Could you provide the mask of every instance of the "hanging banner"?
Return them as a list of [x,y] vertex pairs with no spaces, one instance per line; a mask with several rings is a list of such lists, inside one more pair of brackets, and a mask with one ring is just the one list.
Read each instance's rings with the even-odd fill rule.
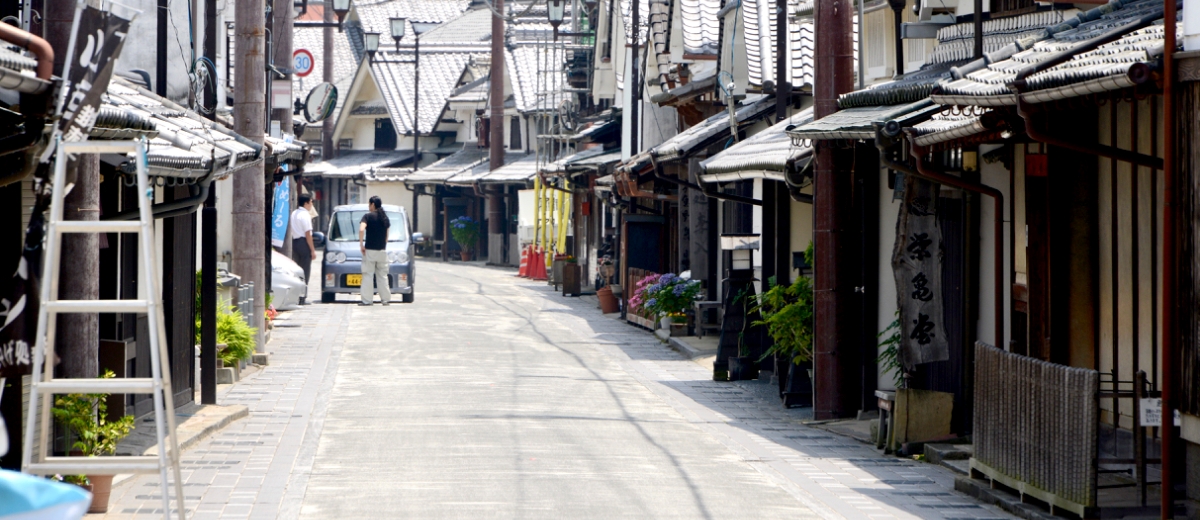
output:
[[283,181],[275,185],[274,192],[274,198],[272,220],[271,238],[273,246],[282,248],[286,239],[286,234],[288,229],[290,210],[290,177],[284,177]]
[[949,359],[949,347],[943,320],[942,275],[942,235],[938,224],[936,203],[940,186],[926,180],[906,175],[904,193],[897,226],[896,242],[892,257],[892,265],[897,289],[899,313],[902,335],[898,356],[906,371],[912,371],[916,365]]
[[[64,141],[84,141],[95,122],[102,95],[106,90],[135,13],[125,18],[80,2],[76,6],[74,29],[68,48],[65,79],[57,107],[60,118],[55,129],[55,137],[61,136]],[[39,292],[45,219],[44,215],[51,202],[50,173],[55,150],[53,138],[42,157],[33,182],[35,201],[27,227],[23,253],[12,283],[12,293],[0,299],[0,377],[28,374],[31,368],[39,308]]]

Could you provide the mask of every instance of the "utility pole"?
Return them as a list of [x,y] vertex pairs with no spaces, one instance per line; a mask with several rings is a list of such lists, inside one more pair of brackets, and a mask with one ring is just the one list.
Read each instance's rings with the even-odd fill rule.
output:
[[[236,4],[234,74],[235,87],[233,113],[235,132],[261,145],[264,141],[266,107],[265,16],[264,0],[238,0]],[[232,269],[240,276],[243,283],[254,283],[254,313],[257,332],[256,348],[263,349],[263,317],[265,313],[266,279],[265,265],[266,239],[264,220],[264,202],[265,184],[263,177],[252,172],[241,172],[234,175],[232,214],[234,240]]]
[[[333,74],[335,53],[334,48],[334,30],[332,26],[325,26],[323,30],[323,73],[322,81],[333,85]],[[323,162],[336,157],[333,139],[335,122],[333,118],[326,118],[322,123],[322,151],[321,158]],[[335,22],[332,0],[327,0],[324,4],[323,12],[324,22],[328,23]],[[347,96],[348,93],[339,92],[339,97]]]
[[[71,314],[58,316],[58,332],[55,348],[61,360],[62,378],[92,378],[98,375],[99,322],[97,314]],[[63,235],[59,299],[99,299],[99,236],[93,233],[76,233]],[[64,200],[64,220],[99,220],[99,164],[97,154],[78,156],[68,164],[68,178],[73,170],[76,179],[74,187]],[[75,0],[46,0],[44,4],[45,37],[55,52],[55,75],[64,76],[63,66],[67,55],[76,4]]]
[[[817,420],[845,417],[858,405],[851,374],[858,371],[853,362],[857,357],[855,287],[856,260],[854,250],[853,176],[849,170],[852,162],[847,151],[830,146],[827,141],[818,141],[816,149],[814,247],[817,258],[815,265],[816,334],[814,353],[814,415]],[[815,7],[815,51],[814,119],[819,119],[836,112],[838,96],[853,89],[852,7],[844,0],[818,1]]]
[[[489,76],[491,109],[490,110],[490,140],[489,161],[490,169],[494,170],[503,165],[505,156],[503,138],[504,108],[504,64],[505,22],[503,17],[499,14],[494,13],[492,19],[491,59]],[[504,0],[495,0],[494,5],[497,13],[504,13]]]
[[[504,62],[505,22],[501,16],[493,14],[492,23],[490,87],[491,113],[489,161],[489,170],[496,170],[504,165],[505,157],[505,149],[503,140],[504,130]],[[493,186],[487,193],[488,213],[488,234],[494,236],[498,236],[505,232],[505,224],[503,214],[500,210],[503,199]],[[504,7],[503,0],[495,0],[496,11],[503,13]],[[503,264],[506,259],[489,259],[492,263]],[[491,236],[488,244],[492,243]]]
[[[631,98],[630,109],[630,156],[636,155],[640,150],[638,138],[641,122],[639,117],[641,93],[639,69],[642,66],[639,61],[640,25],[640,0],[632,0],[631,10],[632,24],[631,69],[626,87],[630,90]],[[726,101],[733,104],[732,98]]]
[[[272,119],[279,121],[280,136],[294,133],[291,83],[293,64],[293,0],[274,0],[275,7],[272,11],[272,47],[274,68],[284,74],[282,80],[288,84],[287,108],[272,110]],[[285,231],[282,249],[282,253],[290,259],[292,252],[290,233]],[[289,209],[297,194],[298,186],[292,186],[289,197]],[[273,186],[273,172],[267,172],[268,186]],[[281,80],[273,71],[271,77],[272,83]],[[273,189],[265,192],[273,201]],[[275,90],[272,85],[270,91],[273,98]]]
[[[217,361],[216,344],[217,294],[216,290],[217,266],[217,236],[218,214],[216,206],[216,188],[211,186],[202,211],[201,264],[202,271],[201,290],[201,351],[200,370],[201,404],[216,404],[216,379]],[[204,45],[203,54],[210,64],[215,64],[217,39],[216,22],[216,0],[205,0],[204,17]],[[209,119],[215,120],[218,103],[217,95],[218,73],[214,65],[210,82],[206,83],[202,101],[212,109],[207,115]]]

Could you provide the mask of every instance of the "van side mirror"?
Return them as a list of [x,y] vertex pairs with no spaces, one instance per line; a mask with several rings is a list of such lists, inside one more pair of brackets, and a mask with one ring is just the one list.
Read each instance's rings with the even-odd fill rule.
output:
[[313,245],[317,248],[323,248],[326,243],[326,238],[323,232],[314,231],[312,233]]
[[412,241],[414,244],[421,245],[425,243],[425,238],[422,232],[414,232],[412,235]]

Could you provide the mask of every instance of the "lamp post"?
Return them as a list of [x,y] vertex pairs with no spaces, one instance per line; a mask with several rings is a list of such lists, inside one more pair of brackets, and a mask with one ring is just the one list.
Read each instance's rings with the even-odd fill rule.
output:
[[547,14],[549,21],[553,28],[555,41],[557,41],[559,33],[559,25],[563,22],[565,11],[565,0],[547,0]]
[[[337,22],[304,22],[298,21],[294,23],[294,27],[299,28],[305,27],[309,28],[336,27],[340,33],[344,30],[342,24],[346,15],[349,13],[351,6],[351,0],[333,0],[333,11],[337,18]],[[301,8],[299,14],[307,13],[307,6],[308,0],[304,0],[300,5]]]
[[368,32],[364,34],[364,48],[368,55],[368,60],[373,60],[374,55],[378,51],[380,34],[376,32]]
[[[414,58],[411,62],[414,66],[413,113],[413,149],[412,168],[414,172],[419,168],[420,153],[419,148],[419,119],[420,115],[419,104],[420,82],[420,36],[439,24],[434,23],[420,22],[408,22],[412,27],[414,35]],[[392,17],[390,21],[390,27],[397,52],[399,52],[399,45],[405,34],[406,17]],[[419,222],[419,194],[414,193],[413,200],[413,231],[417,231]]]

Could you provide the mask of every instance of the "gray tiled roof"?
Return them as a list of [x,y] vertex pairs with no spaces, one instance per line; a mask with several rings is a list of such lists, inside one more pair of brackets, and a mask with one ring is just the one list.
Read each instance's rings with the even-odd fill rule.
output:
[[[689,156],[716,141],[733,138],[730,132],[730,115],[723,111],[706,119],[656,146],[650,150],[634,156],[627,160],[622,167],[630,170],[639,171],[650,165],[652,156],[659,162],[671,161]],[[773,112],[775,101],[773,97],[760,96],[737,109],[735,113],[739,128],[757,121]]]
[[[653,148],[652,152],[659,161],[665,161],[687,156],[714,138],[719,138],[723,135],[729,135],[730,129],[730,117],[727,112],[722,111],[667,140]],[[739,127],[756,121],[774,111],[775,101],[773,97],[759,97],[738,108],[735,113]]]
[[787,130],[788,135],[801,139],[825,140],[832,139],[874,139],[875,134],[873,123],[884,122],[895,119],[924,119],[930,112],[942,110],[926,98],[916,102],[902,105],[859,107],[841,110],[818,120]]
[[953,114],[946,112],[939,112],[930,119],[906,129],[914,144],[921,146],[928,146],[952,140],[973,136],[988,131],[981,122],[982,113],[974,112],[959,114]]
[[[983,22],[984,36],[984,53],[993,53],[1011,42],[1038,36],[1045,28],[1059,24],[1068,17],[1077,15],[1079,10],[1069,9],[1036,12],[986,21]],[[974,50],[974,23],[968,22],[953,25],[940,29],[937,34],[938,43],[927,59],[926,63],[946,63],[972,59]]]
[[19,49],[6,45],[0,45],[0,66],[16,71],[35,70],[37,63],[36,59],[25,56]]
[[457,43],[490,41],[491,35],[492,12],[486,8],[467,11],[460,16],[449,21],[433,29],[421,36],[421,43]]
[[[743,27],[741,44],[745,45],[749,83],[760,88],[764,80],[775,81],[774,65],[764,72],[762,64],[764,57],[770,65],[775,63],[776,19],[775,0],[742,0],[740,4],[742,9]],[[795,87],[813,84],[814,44],[813,20],[809,17],[788,17],[790,80]],[[764,9],[768,12],[769,26],[768,41],[763,42],[759,21],[760,9]],[[801,0],[788,0],[789,12],[793,11],[799,7]],[[857,18],[855,18],[854,37],[857,42]]]
[[309,175],[318,175],[333,178],[350,178],[362,176],[375,170],[388,167],[396,163],[411,159],[413,155],[411,150],[394,150],[390,151],[343,151],[335,158],[307,165],[304,172]]
[[[1112,29],[1130,25],[1143,16],[1162,15],[1162,2],[1147,0],[1124,2],[1115,0],[1107,5],[1081,14],[1079,19],[1087,19],[1075,27],[1062,30],[1005,60],[995,62],[960,79],[942,84],[933,96],[938,103],[994,106],[1015,104],[1015,97],[1008,87],[1020,70],[1037,64],[1060,52],[1070,51],[1102,33]],[[1121,38],[1091,51],[1080,53],[1069,61],[1026,78],[1029,92],[1022,95],[1029,102],[1040,102],[1126,88],[1136,84],[1127,75],[1136,65],[1156,62],[1162,57],[1165,31],[1161,23],[1137,30],[1132,29]]]
[[411,22],[422,22],[443,23],[457,18],[467,11],[471,0],[385,0],[373,2],[367,0],[353,3],[353,9],[365,32],[378,32],[380,36],[380,47],[382,48],[393,42],[390,19],[394,17],[402,17],[407,19],[404,40],[410,40],[413,34]]
[[569,98],[562,90],[566,84],[566,53],[562,48],[539,45],[521,45],[506,52],[506,72],[512,85],[516,109],[521,112],[527,112],[539,110],[556,110],[561,102]]
[[545,166],[544,171],[551,173],[563,173],[578,170],[589,170],[601,168],[607,165],[614,164],[620,161],[621,153],[619,149],[606,150],[601,148],[593,148],[584,150],[558,160]]
[[811,108],[802,111],[730,147],[700,163],[701,173],[700,180],[706,182],[725,182],[736,179],[724,177],[728,175],[753,175],[765,172],[782,175],[790,165],[801,159],[811,156],[813,150],[811,146],[797,147],[792,145],[791,138],[785,131],[790,126],[806,124],[812,121],[813,113]]
[[908,74],[897,80],[876,84],[864,89],[839,96],[838,104],[841,109],[860,107],[870,107],[882,105],[890,105],[910,103],[927,98],[937,85],[950,77],[950,71],[952,66],[964,63],[960,62],[926,64],[920,69]]
[[[487,51],[481,48],[440,48],[428,49],[422,47],[420,61],[421,72],[420,87],[419,133],[429,134],[435,129],[450,93],[455,87],[472,55]],[[414,125],[413,120],[414,66],[412,53],[403,48],[400,54],[390,51],[379,51],[370,65],[372,76],[387,106],[388,111],[398,134],[412,134]]]
[[715,15],[721,8],[721,0],[674,0],[678,5],[680,15],[677,28],[682,31],[682,38],[685,54],[716,54],[719,46],[720,19]]
[[469,168],[460,171],[445,180],[445,184],[463,186],[469,186],[477,183],[484,184],[523,184],[533,179],[536,175],[539,162],[536,154],[512,153],[506,153],[505,164],[494,170],[490,169],[489,160],[484,149],[484,157]]
[[486,161],[489,153],[489,149],[473,146],[468,144],[461,150],[451,155],[410,174],[404,179],[406,183],[421,184],[444,184],[447,180],[456,175],[469,170]]
[[[107,128],[92,138],[127,139],[142,135],[149,138],[147,157],[151,175],[191,179],[199,179],[211,176],[215,179],[224,178],[232,172],[260,159],[261,147],[238,140],[234,132],[220,124],[203,118],[194,112],[138,87],[123,79],[113,77],[103,97],[101,109]],[[116,132],[117,122],[126,122],[129,133]],[[131,172],[134,165],[126,163],[121,168]]]

